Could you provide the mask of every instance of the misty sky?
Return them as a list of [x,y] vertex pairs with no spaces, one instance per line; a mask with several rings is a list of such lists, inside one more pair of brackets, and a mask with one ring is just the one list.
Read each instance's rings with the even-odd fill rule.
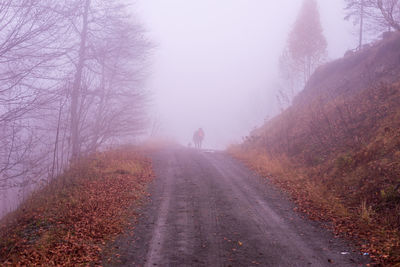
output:
[[[283,49],[289,32],[295,20],[302,0],[283,0],[277,1],[259,0],[136,0],[135,13],[148,32],[148,37],[156,47],[152,52],[150,74],[146,87],[153,93],[154,103],[154,112],[162,124],[162,133],[174,138],[182,144],[187,145],[191,140],[194,130],[202,126],[206,133],[205,146],[209,148],[223,148],[230,143],[238,141],[257,125],[261,124],[265,117],[274,115],[277,111],[276,96],[277,64],[279,56]],[[341,57],[345,51],[356,46],[356,42],[351,23],[344,21],[343,0],[320,0],[319,4],[324,33],[328,43],[328,52],[331,59]]]

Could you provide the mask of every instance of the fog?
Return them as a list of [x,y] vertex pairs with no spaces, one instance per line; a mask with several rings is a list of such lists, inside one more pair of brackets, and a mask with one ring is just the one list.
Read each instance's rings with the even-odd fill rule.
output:
[[[275,115],[280,110],[276,101],[278,68],[278,59],[283,49],[289,32],[295,20],[302,0],[267,1],[263,0],[208,0],[198,1],[176,0],[138,0],[134,6],[135,12],[144,26],[155,47],[152,52],[150,74],[146,87],[153,93],[153,113],[157,122],[161,123],[161,131],[157,134],[169,136],[185,146],[191,141],[193,132],[201,126],[205,132],[204,146],[208,148],[222,149],[231,143],[238,142],[256,126],[261,124],[265,118]],[[319,4],[322,24],[328,44],[329,60],[341,57],[345,51],[356,46],[352,24],[344,20],[344,1],[325,1],[319,0]]]

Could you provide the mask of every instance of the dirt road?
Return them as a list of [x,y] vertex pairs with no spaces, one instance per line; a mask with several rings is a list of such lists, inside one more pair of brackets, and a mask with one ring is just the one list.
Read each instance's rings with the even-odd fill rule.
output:
[[176,149],[161,152],[154,156],[154,166],[157,177],[151,187],[151,198],[148,204],[143,207],[141,218],[136,228],[133,240],[120,240],[120,260],[124,266],[360,266],[368,260],[364,256],[352,251],[343,241],[333,238],[332,234],[293,211],[294,206],[286,197],[266,181],[254,175],[244,166],[223,153],[191,150],[187,149]]

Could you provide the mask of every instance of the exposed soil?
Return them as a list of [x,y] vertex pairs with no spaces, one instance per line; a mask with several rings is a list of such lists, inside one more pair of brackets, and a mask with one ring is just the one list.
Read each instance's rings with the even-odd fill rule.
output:
[[362,266],[368,262],[368,258],[353,250],[342,240],[334,238],[333,234],[323,228],[317,223],[304,218],[293,210],[294,206],[286,196],[265,180],[255,175],[244,166],[224,153],[209,151],[197,151],[189,149],[170,149],[155,154],[153,158],[156,178],[151,187],[151,196],[148,203],[142,207],[141,216],[135,228],[133,237],[126,235],[116,242],[118,249],[118,264],[116,260],[110,265],[133,266]]

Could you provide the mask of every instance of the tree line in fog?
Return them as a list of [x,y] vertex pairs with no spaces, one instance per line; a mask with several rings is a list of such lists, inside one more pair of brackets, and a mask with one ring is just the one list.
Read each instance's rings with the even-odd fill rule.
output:
[[3,0],[0,4],[0,189],[6,189],[12,187],[27,186],[40,181],[46,182],[60,174],[70,163],[105,146],[132,140],[145,129],[146,92],[141,87],[146,56],[149,46],[143,35],[143,30],[129,13],[129,7],[120,1],[92,0]]
[[[299,13],[288,36],[286,45],[280,57],[279,65],[280,75],[280,84],[277,96],[281,108],[284,109],[290,105],[294,97],[304,86],[315,70],[327,61],[327,42],[323,33],[318,6],[316,0],[304,0]],[[344,19],[351,20],[354,24],[358,26],[357,34],[358,44],[356,50],[362,50],[367,35],[370,39],[383,33],[394,31],[400,31],[400,0],[345,0],[345,14]]]

